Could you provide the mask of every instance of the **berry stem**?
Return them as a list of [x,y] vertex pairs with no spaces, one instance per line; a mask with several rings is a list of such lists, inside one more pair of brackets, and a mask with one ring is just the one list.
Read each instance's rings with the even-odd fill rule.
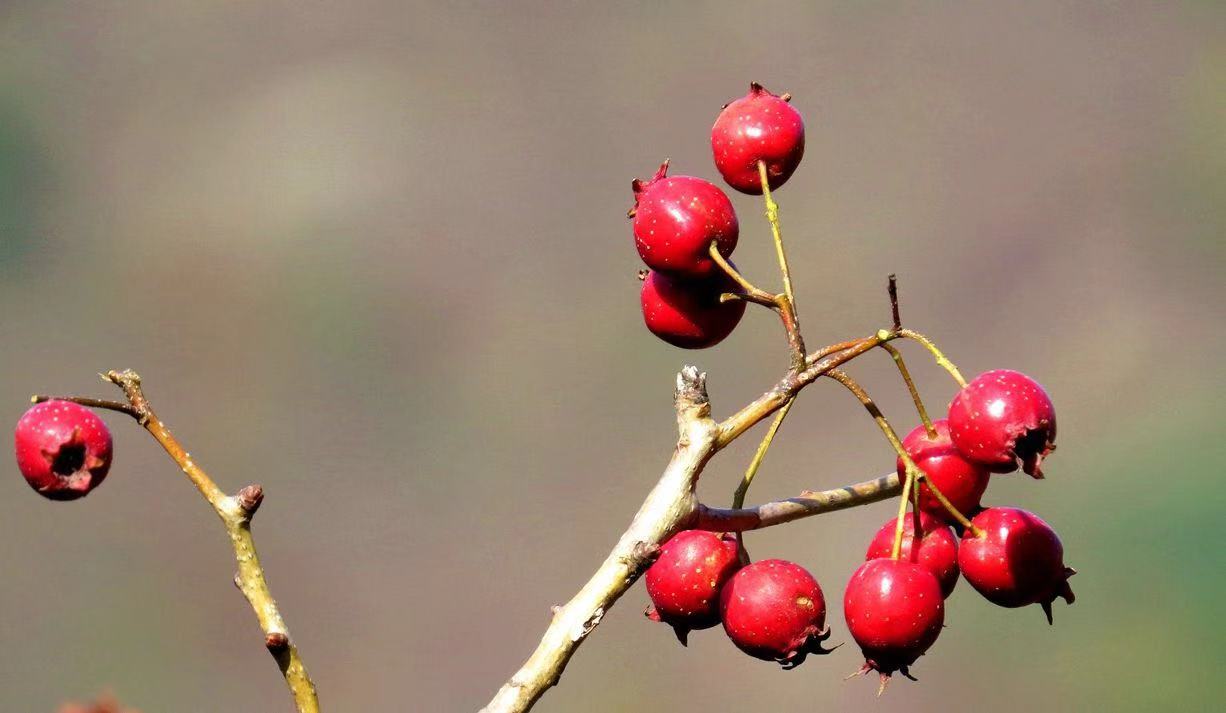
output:
[[910,339],[921,344],[934,356],[937,363],[948,372],[961,387],[965,387],[967,383],[959,370],[927,336],[910,329],[900,329],[896,332],[899,337]]
[[898,369],[901,377],[905,383],[921,420],[929,437],[935,439],[938,435],[923,403],[922,399],[901,353],[892,345],[884,341],[880,346],[890,354]]
[[712,242],[707,252],[714,262],[735,282],[744,290],[745,294],[725,293],[719,298],[724,302],[734,299],[742,299],[771,308],[780,316],[792,354],[793,370],[798,371],[805,366],[806,350],[794,309],[789,298],[786,294],[773,295],[757,287],[750,282],[720,254],[717,243]]
[[901,555],[901,545],[904,532],[904,522],[908,503],[912,492],[918,489],[915,483],[915,471],[909,466],[906,470],[906,475],[901,496],[899,500],[899,507],[896,522],[895,533],[891,553],[891,558],[897,560]]
[[752,297],[754,301],[761,301],[776,309],[778,305],[777,297],[757,287],[741,274],[718,250],[718,243],[713,241],[708,248],[708,254],[720,269],[739,286],[746,292],[741,297]]
[[758,169],[765,206],[765,213],[771,228],[784,287],[784,293],[790,302],[794,303],[794,296],[789,268],[784,248],[778,216],[778,206],[772,197],[768,179],[768,171],[765,161],[758,160]]
[[787,401],[783,407],[779,410],[749,464],[743,477],[734,494],[732,507],[738,509],[743,507],[748,490],[755,476],[783,421],[795,402],[795,396]]
[[981,533],[962,513],[955,508],[933,483],[924,478],[923,473],[914,462],[889,422],[862,386],[846,373],[836,368],[830,368],[825,375],[841,383],[853,393],[874,419],[903,463],[907,477],[903,489],[898,526],[898,533],[902,531],[902,518],[905,514],[905,507],[909,497],[910,489],[913,480],[917,489],[919,480],[924,480],[930,491],[947,511],[961,524],[977,536]]
[[[101,377],[121,388],[129,403],[77,397],[69,397],[62,399],[86,406],[111,410],[127,414],[147,430],[188,477],[222,521],[233,546],[238,569],[234,582],[247,599],[257,618],[265,637],[266,646],[279,665],[299,713],[318,713],[319,705],[316,690],[296,647],[290,639],[288,630],[269,588],[258,556],[250,527],[251,519],[263,499],[263,490],[257,485],[246,486],[235,496],[228,496],[195,461],[154,412],[143,393],[140,376],[132,371],[108,371]],[[47,401],[52,397],[35,396],[33,402]]]

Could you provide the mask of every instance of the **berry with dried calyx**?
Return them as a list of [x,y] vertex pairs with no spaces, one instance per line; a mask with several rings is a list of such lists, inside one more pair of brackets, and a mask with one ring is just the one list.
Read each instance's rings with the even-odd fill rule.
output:
[[978,536],[968,530],[964,535],[959,550],[959,565],[963,575],[972,586],[988,600],[1000,606],[1014,608],[1036,603],[1041,605],[1050,624],[1052,620],[1051,604],[1058,596],[1071,605],[1076,599],[1067,581],[1076,571],[1064,565],[1062,543],[1052,528],[1037,515],[1018,508],[994,507],[985,510],[974,517],[971,522],[981,531]]
[[737,244],[739,229],[736,213],[727,195],[718,187],[706,180],[691,176],[666,176],[669,162],[665,161],[653,178],[645,181],[636,179],[632,184],[636,204],[631,211],[636,247],[641,258],[650,269],[672,275],[691,278],[711,277],[721,268],[710,258],[709,248],[714,243],[722,256],[726,258],[731,255]]
[[71,500],[83,497],[99,485],[108,473],[112,458],[112,439],[106,424],[89,409],[69,401],[52,400],[34,405],[23,414],[15,428],[15,447],[17,464],[26,481],[36,492],[52,500]]
[[745,653],[756,658],[781,663],[786,670],[801,664],[809,654],[829,653],[820,644],[830,635],[825,623],[826,603],[818,582],[803,568],[792,562],[776,559],[769,559],[746,565],[730,578],[721,591],[721,615],[725,631],[734,644]]
[[1029,377],[1016,371],[1002,369],[981,373],[956,395],[949,407],[949,428],[952,442],[967,458],[1002,473],[1016,471],[1020,465],[1024,472],[1036,478],[1042,478],[1041,461],[1055,449],[1056,419],[1053,403],[1043,387]]
[[937,640],[943,625],[944,603],[939,582],[929,570],[917,564],[899,559],[878,558],[866,562],[853,575],[847,586],[844,601],[845,617],[851,634],[861,648],[866,660],[858,673],[879,672],[881,679],[880,695],[893,672],[897,671],[914,680],[907,668]]
[[804,122],[799,112],[789,104],[790,95],[777,96],[753,82],[747,95],[730,103],[723,108],[712,127],[711,142],[716,167],[730,186],[744,193],[757,195],[763,193],[758,163],[765,162],[770,189],[777,189],[789,179],[803,157],[805,142]]

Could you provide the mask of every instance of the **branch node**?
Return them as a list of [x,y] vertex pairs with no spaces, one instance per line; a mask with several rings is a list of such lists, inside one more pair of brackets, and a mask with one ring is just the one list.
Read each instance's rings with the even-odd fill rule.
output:
[[259,484],[251,484],[239,490],[235,497],[236,502],[244,514],[248,519],[255,514],[263,502],[264,496],[264,492],[262,488]]
[[265,646],[271,653],[276,654],[283,652],[289,647],[289,638],[285,633],[279,632],[269,632],[265,638]]
[[631,576],[637,579],[643,572],[653,564],[660,554],[661,548],[659,544],[642,541],[637,541],[628,555],[624,555],[620,559],[629,567]]

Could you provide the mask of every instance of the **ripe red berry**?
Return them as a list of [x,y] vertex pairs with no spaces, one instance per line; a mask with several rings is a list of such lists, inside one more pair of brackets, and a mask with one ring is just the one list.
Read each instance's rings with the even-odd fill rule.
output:
[[[904,532],[901,545],[900,559],[920,565],[932,573],[939,582],[943,597],[948,597],[956,585],[959,576],[957,539],[949,525],[921,511],[921,535],[918,546],[914,546],[914,513],[909,513],[904,519]],[[894,518],[881,527],[869,545],[865,559],[870,560],[891,557],[898,518]]]
[[[984,466],[970,461],[954,446],[950,438],[949,420],[942,419],[932,422],[936,435],[933,439],[922,424],[909,433],[902,444],[916,465],[958,511],[968,516],[980,507],[980,501],[989,483],[990,473]],[[920,509],[948,523],[954,522],[953,517],[932,494],[930,488],[922,482],[919,489]],[[899,477],[905,477],[905,465],[899,457],[896,462]]]
[[720,303],[720,294],[727,292],[738,292],[737,284],[721,273],[710,279],[694,281],[675,278],[656,272],[651,272],[644,279],[641,292],[641,305],[645,322],[649,330],[664,341],[681,348],[696,349],[711,347],[726,338],[738,324],[745,311],[745,302],[740,300]]
[[969,459],[987,466],[996,472],[1012,472],[1018,468],[1019,461],[1024,472],[1036,478],[1042,478],[1041,461],[1055,449],[1056,419],[1052,401],[1041,385],[1023,374],[1009,370],[993,370],[979,375],[956,395],[949,407],[950,435],[955,446]]
[[716,167],[729,185],[740,192],[757,195],[762,193],[758,162],[766,161],[770,188],[775,189],[783,185],[794,172],[803,156],[805,140],[804,122],[799,112],[789,104],[790,95],[776,96],[753,82],[747,95],[726,105],[717,117],[711,133],[711,141]]
[[16,462],[29,485],[43,496],[53,500],[71,500],[82,497],[100,484],[106,476],[112,460],[112,440],[109,430],[103,421],[87,408],[68,401],[49,401],[32,406],[22,415],[15,429]]
[[1052,618],[1051,604],[1058,596],[1073,604],[1075,597],[1067,581],[1076,571],[1063,565],[1063,544],[1050,526],[1034,514],[1017,508],[996,507],[985,510],[972,519],[972,523],[983,532],[978,537],[968,531],[964,533],[959,552],[959,564],[964,577],[980,594],[997,605],[1012,608],[1038,603],[1043,609],[1050,625]]
[[721,593],[721,614],[725,632],[738,648],[753,657],[781,663],[786,670],[796,667],[811,653],[829,653],[821,647],[821,642],[830,635],[825,623],[826,605],[820,585],[805,569],[794,563],[777,559],[769,559],[750,564],[741,569],[728,580]]
[[632,187],[635,197],[635,207],[631,210],[636,246],[640,256],[649,268],[675,276],[698,278],[711,276],[720,269],[709,256],[709,246],[715,242],[721,255],[728,257],[736,247],[739,230],[737,218],[731,202],[722,190],[706,180],[690,176],[666,176],[668,165],[666,160],[653,178],[647,181],[633,180]]
[[943,625],[944,605],[940,584],[928,569],[908,561],[880,558],[867,561],[853,575],[847,586],[844,601],[845,616],[850,632],[863,651],[866,661],[859,673],[875,670],[881,674],[882,691],[890,675],[896,670],[911,679],[908,667],[936,641]]
[[658,557],[645,574],[645,584],[652,603],[645,613],[651,620],[666,623],[672,626],[679,640],[685,645],[688,631],[710,628],[720,622],[719,593],[724,584],[740,567],[735,536],[696,530],[686,530],[676,534],[662,546]]

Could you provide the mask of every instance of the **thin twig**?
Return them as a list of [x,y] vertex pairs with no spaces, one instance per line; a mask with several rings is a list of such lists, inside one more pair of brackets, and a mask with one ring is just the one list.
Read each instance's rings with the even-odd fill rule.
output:
[[929,416],[918,390],[901,354],[895,347],[887,342],[881,344],[881,348],[890,354],[900,373],[900,375],[907,387],[922,423],[928,436],[933,439],[937,438],[937,433]]
[[734,494],[732,507],[738,509],[743,507],[747,492],[755,476],[783,421],[796,401],[794,396],[779,410],[749,464],[743,477]]
[[792,357],[793,369],[798,370],[803,367],[806,354],[805,345],[791,300],[786,294],[771,294],[757,287],[747,279],[719,252],[717,243],[712,242],[707,251],[717,266],[744,290],[745,294],[727,293],[721,294],[721,303],[734,299],[741,299],[772,308],[779,316],[785,331]]
[[967,383],[959,370],[927,336],[910,329],[901,329],[896,332],[899,337],[910,339],[923,345],[934,357],[937,363],[948,372],[961,387],[965,387]]
[[[891,425],[865,390],[845,372],[833,368],[828,370],[826,375],[841,383],[852,392],[874,419],[904,465],[908,481],[923,479],[929,490],[949,513],[973,534],[978,535],[980,531],[954,506],[945,497],[935,485],[925,478],[923,472],[914,462]],[[898,529],[902,527],[902,517],[905,513],[905,503],[910,490],[904,482],[903,495],[903,505],[897,525]],[[899,536],[901,529],[896,531],[896,543]]]
[[888,293],[891,306],[893,331],[897,332],[902,329],[899,306],[896,274],[891,273],[888,277]]
[[[265,637],[265,645],[279,665],[299,713],[318,713],[319,705],[316,690],[269,589],[256,549],[250,526],[252,518],[263,500],[263,489],[258,485],[249,485],[233,496],[226,495],[183,447],[152,409],[143,392],[139,375],[129,370],[108,372],[101,375],[103,379],[118,386],[128,399],[128,403],[79,397],[62,397],[66,400],[86,406],[111,410],[129,415],[148,431],[187,476],[222,521],[233,546],[238,568],[234,582],[243,593],[254,611]],[[61,397],[37,396],[34,401],[43,401]]]
[[782,238],[778,215],[778,205],[773,199],[768,179],[768,171],[765,161],[758,160],[758,169],[765,206],[765,213],[770,225],[784,286],[784,293],[791,303],[795,301],[790,272]]

